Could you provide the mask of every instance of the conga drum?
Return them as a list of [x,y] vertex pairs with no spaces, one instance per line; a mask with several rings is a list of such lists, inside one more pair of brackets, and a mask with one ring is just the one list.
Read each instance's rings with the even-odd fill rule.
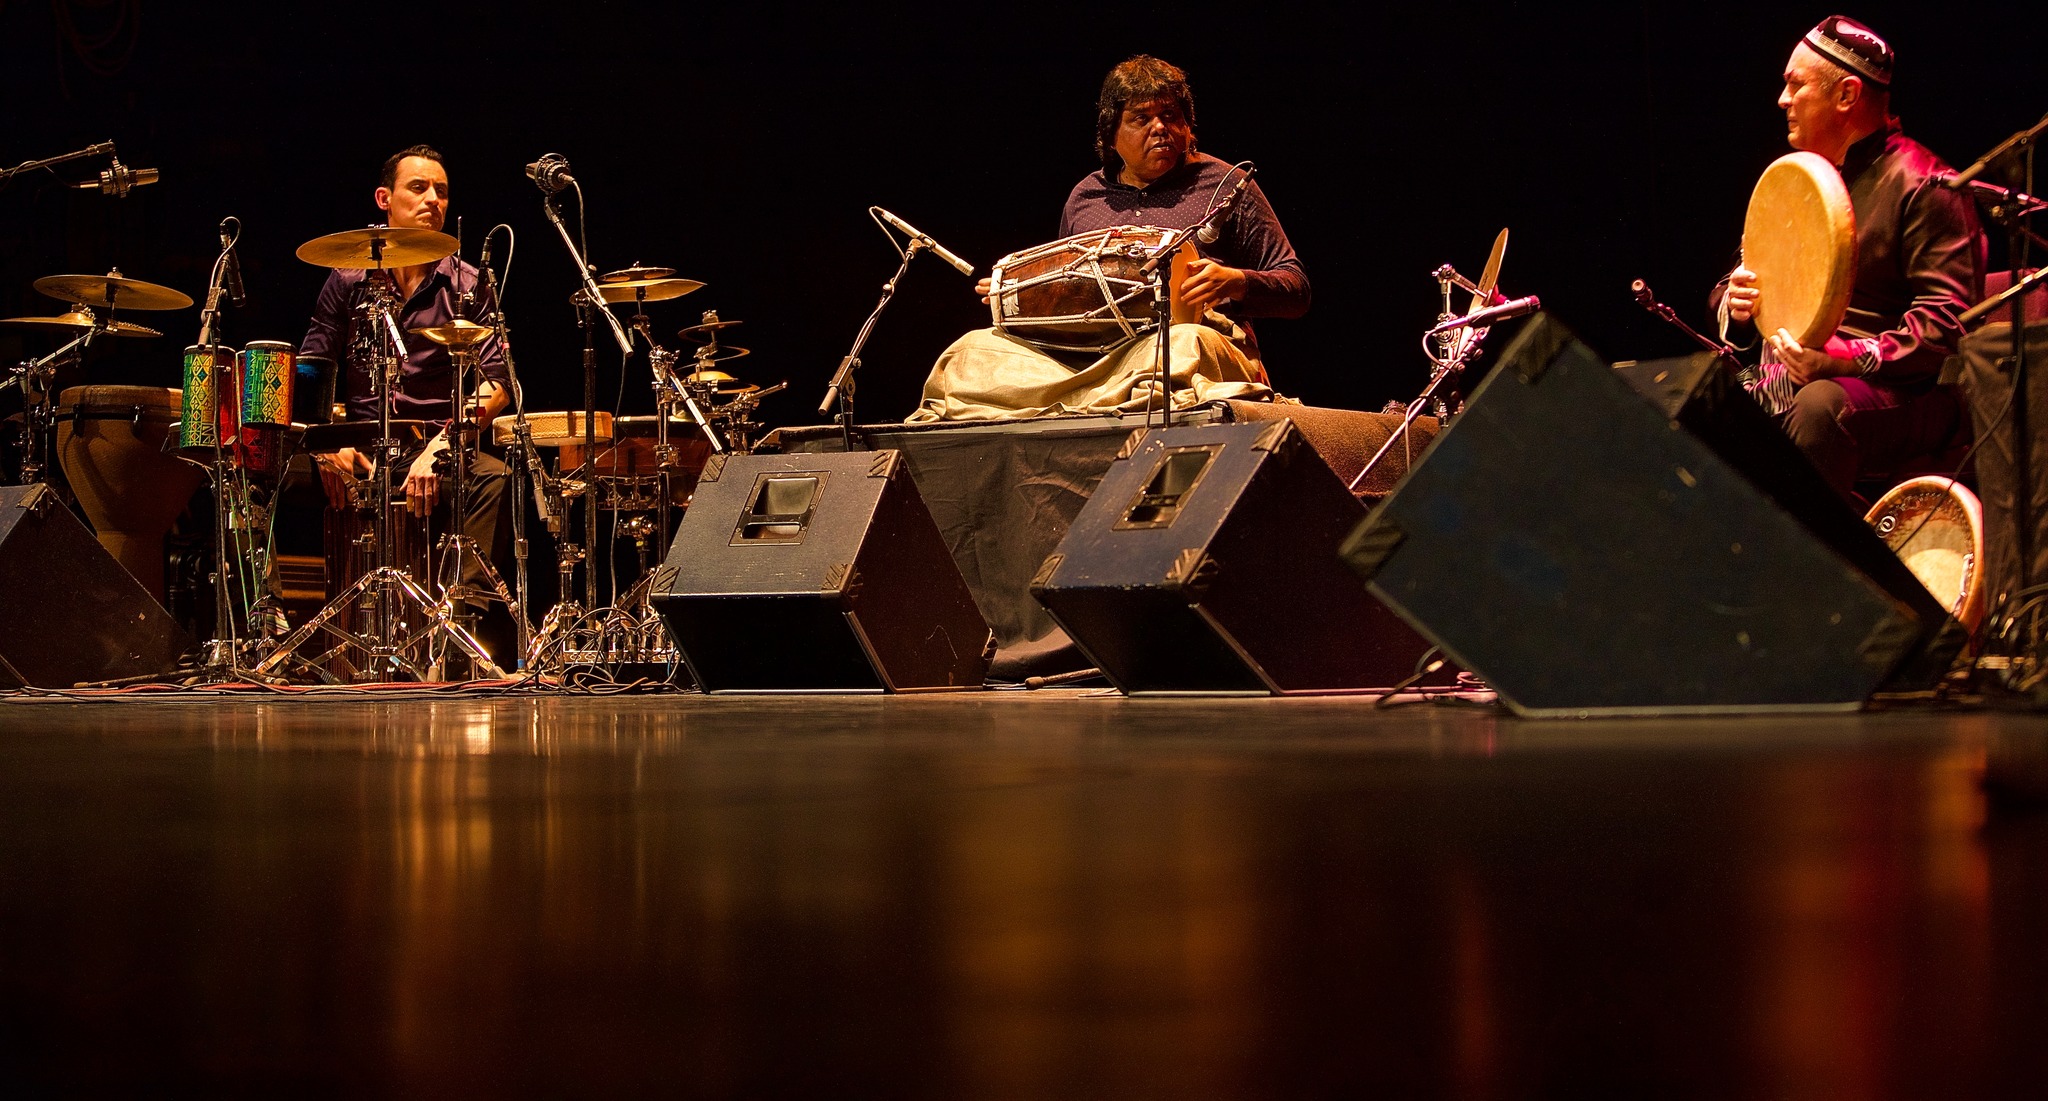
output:
[[163,539],[205,479],[202,470],[166,451],[166,442],[180,416],[182,396],[178,389],[111,385],[74,387],[59,393],[58,455],[68,481],[103,546],[159,601],[164,597]]
[[1982,567],[1984,542],[1982,505],[1972,490],[1946,477],[1926,476],[1907,480],[1886,493],[1867,513],[1866,520],[1923,584],[1974,637],[1984,617],[1986,601]]
[[[1175,231],[1156,227],[1121,226],[1079,234],[1006,256],[992,266],[989,302],[995,329],[1049,351],[1104,354],[1153,326],[1153,310],[1149,278],[1142,269]],[[1199,320],[1195,312],[1183,306],[1178,297],[1188,263],[1196,256],[1192,242],[1186,242],[1171,260],[1168,290],[1175,324]]]

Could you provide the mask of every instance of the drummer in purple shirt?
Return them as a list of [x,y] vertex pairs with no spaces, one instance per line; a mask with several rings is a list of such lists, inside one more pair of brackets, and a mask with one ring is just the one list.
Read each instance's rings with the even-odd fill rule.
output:
[[[1118,64],[1106,77],[1098,100],[1095,151],[1102,165],[1072,188],[1058,228],[1061,238],[1122,225],[1182,229],[1196,224],[1237,182],[1232,165],[1196,150],[1193,97],[1184,71],[1166,62],[1142,54]],[[1272,398],[1249,321],[1253,318],[1297,318],[1307,311],[1311,298],[1308,277],[1258,183],[1249,182],[1234,208],[1218,222],[1218,240],[1200,245],[1180,291],[1180,302],[1206,315],[1199,324],[1175,324],[1170,339],[1176,407],[1219,398]],[[926,383],[922,401],[909,420],[924,421],[1132,412],[1157,404],[1150,370],[1157,342],[1146,332],[1092,362],[1080,362],[989,328],[967,333],[942,354]],[[976,286],[985,302],[991,289],[986,278]]]
[[[406,335],[408,353],[393,400],[393,416],[445,422],[453,416],[450,390],[452,370],[447,349],[410,331],[442,325],[454,319],[465,291],[473,297],[472,319],[490,310],[489,287],[479,284],[479,269],[452,256],[438,262],[391,270],[400,306],[397,323]],[[335,270],[322,288],[299,354],[332,359],[342,364],[349,419],[376,419],[377,396],[363,358],[353,354],[357,300],[368,273],[355,270]],[[448,214],[448,177],[439,152],[416,145],[386,159],[374,198],[390,226],[442,231]],[[443,496],[434,461],[447,447],[445,432],[410,462],[403,483],[409,510],[424,517]],[[481,406],[484,426],[509,403],[503,354],[494,335],[480,344],[480,379],[472,380],[473,400]],[[351,449],[319,457],[322,479],[334,504],[345,502],[346,477],[371,474],[369,457]],[[486,478],[503,473],[502,463],[483,455],[476,472]]]

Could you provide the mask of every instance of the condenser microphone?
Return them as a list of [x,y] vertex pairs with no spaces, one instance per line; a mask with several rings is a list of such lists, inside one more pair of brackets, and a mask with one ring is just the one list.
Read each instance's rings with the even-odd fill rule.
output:
[[232,305],[238,308],[246,306],[247,301],[235,245],[238,238],[238,233],[231,235],[228,229],[234,218],[222,219],[218,227],[219,237],[225,256],[225,266],[223,274],[224,286]]
[[1541,309],[1539,297],[1533,295],[1506,301],[1499,305],[1488,307],[1463,316],[1447,320],[1435,326],[1427,335],[1435,336],[1461,328],[1484,328],[1496,322],[1528,315]]
[[875,213],[889,224],[918,242],[964,275],[971,277],[974,273],[974,266],[941,245],[937,241],[884,208],[874,207]]
[[569,164],[565,157],[549,152],[525,167],[526,173],[545,194],[552,195],[577,183],[569,171]]
[[154,168],[130,169],[115,159],[110,167],[91,179],[75,182],[70,185],[73,189],[92,190],[115,197],[124,197],[131,189],[155,183],[159,177],[159,170]]
[[1215,221],[1210,221],[1197,231],[1196,236],[1197,240],[1204,244],[1213,244],[1220,238],[1221,232],[1218,224],[1223,216],[1233,209],[1243,192],[1256,168],[1248,162],[1244,164],[1235,186],[1229,196],[1214,212]]

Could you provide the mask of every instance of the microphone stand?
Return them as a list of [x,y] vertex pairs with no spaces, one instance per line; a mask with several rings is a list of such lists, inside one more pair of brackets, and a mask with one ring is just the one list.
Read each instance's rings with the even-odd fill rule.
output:
[[851,452],[855,450],[853,433],[855,373],[860,364],[860,354],[915,256],[926,247],[920,239],[910,238],[897,271],[883,286],[880,300],[860,329],[851,350],[840,362],[818,410],[819,417],[826,416],[836,402],[839,408],[836,420],[841,427],[844,451]]
[[114,150],[114,141],[91,144],[85,148],[50,158],[27,161],[10,168],[0,168],[0,185],[20,174],[105,153],[112,154]]
[[[1478,355],[1487,329],[1469,330],[1471,340],[1456,340],[1456,330],[1435,336],[1425,335],[1423,343],[1426,350],[1435,339],[1440,350],[1430,356],[1434,369],[1422,393],[1407,406],[1400,424],[1348,484],[1348,489],[1354,494],[1397,442],[1407,442],[1413,422],[1434,403],[1440,403],[1439,390]],[[1439,323],[1455,318],[1452,306],[1452,289],[1454,285],[1472,286],[1447,264],[1438,268],[1432,275],[1439,282],[1443,305]],[[1455,338],[1444,340],[1443,335]]]
[[[587,467],[596,460],[596,443],[594,421],[596,398],[596,360],[594,348],[594,320],[589,311],[601,314],[608,324],[623,357],[630,358],[633,345],[620,320],[604,307],[604,299],[591,268],[566,227],[555,202],[556,192],[544,197],[544,211],[571,256],[582,284],[581,297],[578,302],[579,324],[585,331],[584,352],[584,463]],[[586,492],[584,505],[585,608],[596,608],[597,593],[595,573],[596,538],[593,494]]]
[[2025,278],[2030,245],[2039,239],[2025,226],[2025,219],[2040,208],[2026,193],[2018,196],[1973,181],[1994,162],[2014,151],[2021,154],[2022,192],[2034,192],[2035,140],[2048,130],[2048,114],[2036,124],[2011,136],[1955,178],[1950,186],[1969,186],[1974,196],[2003,199],[1988,206],[1988,214],[2008,230],[2014,285],[2001,295],[1965,312],[1960,319],[1965,325],[1998,309],[2008,309],[2013,342],[2010,411],[2013,440],[2013,516],[2018,567],[2017,593],[2033,586],[2033,461],[2028,394],[2030,379],[2025,307],[2027,290],[2041,281],[2043,272]]
[[546,471],[533,471],[538,459],[523,404],[523,391],[518,380],[498,283],[494,270],[485,264],[483,273],[490,296],[491,307],[487,320],[495,332],[507,371],[507,383],[512,398],[514,439],[507,449],[512,459],[510,492],[515,566],[515,590],[518,606],[514,619],[518,651],[515,668],[524,671],[533,629],[526,610],[530,607],[528,554],[523,499],[527,477],[544,486]]
[[1170,329],[1173,322],[1170,280],[1172,262],[1184,246],[1206,232],[1214,236],[1217,221],[1233,208],[1252,172],[1247,168],[1234,189],[1213,205],[1198,221],[1170,235],[1154,252],[1153,256],[1141,267],[1140,272],[1149,278],[1153,294],[1154,322],[1157,336],[1155,370],[1161,403],[1160,424],[1162,430],[1171,426],[1172,377],[1170,371]]
[[1638,279],[1631,283],[1632,296],[1646,311],[1677,328],[1705,350],[1713,354],[1733,371],[1740,373],[1743,369],[1733,346],[1724,342],[1717,342],[1700,333],[1682,319],[1673,308],[1657,300],[1654,293],[1644,280]]

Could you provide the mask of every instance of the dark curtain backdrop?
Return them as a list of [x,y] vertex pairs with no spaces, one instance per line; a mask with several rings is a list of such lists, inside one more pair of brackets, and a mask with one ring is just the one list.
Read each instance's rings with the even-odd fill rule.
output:
[[[54,311],[28,284],[42,274],[120,270],[201,295],[221,216],[240,216],[250,305],[228,318],[229,340],[298,339],[323,272],[292,257],[299,242],[376,220],[370,194],[383,156],[420,140],[445,151],[470,250],[501,220],[519,233],[506,306],[532,410],[573,406],[581,394],[572,269],[521,166],[548,150],[568,156],[590,202],[588,240],[599,268],[661,263],[709,285],[654,312],[667,333],[711,310],[743,321],[744,377],[793,385],[764,408],[770,424],[810,424],[825,382],[896,263],[864,207],[889,206],[979,265],[1052,237],[1066,190],[1092,167],[1093,96],[1105,68],[1132,52],[1152,52],[1185,66],[1196,83],[1201,147],[1229,159],[1251,157],[1314,282],[1310,316],[1260,327],[1277,386],[1312,403],[1365,408],[1414,394],[1425,376],[1417,338],[1438,309],[1431,269],[1447,261],[1476,276],[1495,231],[1513,228],[1502,287],[1543,299],[1611,359],[1677,353],[1687,346],[1630,302],[1636,276],[1691,313],[1731,256],[1754,179],[1784,148],[1777,79],[1789,47],[1829,6],[1439,4],[1394,6],[1114,4],[840,8],[586,2],[537,9],[437,6],[167,5],[134,0],[0,0],[0,162],[12,164],[113,138],[126,164],[161,168],[164,181],[119,201],[69,189],[43,174],[0,187],[0,316]],[[1857,7],[1904,55],[1894,102],[1909,129],[1959,167],[2048,108],[2042,8],[2002,28],[1990,7],[1917,2]],[[863,421],[895,420],[910,410],[933,358],[958,332],[988,322],[966,279],[929,257],[915,266],[867,351],[859,396]],[[89,380],[177,385],[178,351],[198,330],[197,310],[156,315],[164,340],[122,342],[93,363]],[[644,362],[600,354],[601,403],[651,409]],[[12,359],[52,347],[45,336],[0,330],[0,355]]]

